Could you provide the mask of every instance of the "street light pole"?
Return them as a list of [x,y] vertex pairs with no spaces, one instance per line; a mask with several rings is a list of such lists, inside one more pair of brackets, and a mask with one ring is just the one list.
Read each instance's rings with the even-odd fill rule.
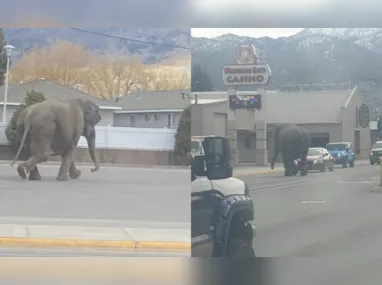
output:
[[6,122],[6,114],[8,91],[9,72],[10,63],[10,59],[12,52],[12,51],[14,48],[14,47],[10,45],[8,45],[4,46],[4,47],[7,59],[5,81],[5,88],[3,104],[3,116],[2,121],[4,125]]

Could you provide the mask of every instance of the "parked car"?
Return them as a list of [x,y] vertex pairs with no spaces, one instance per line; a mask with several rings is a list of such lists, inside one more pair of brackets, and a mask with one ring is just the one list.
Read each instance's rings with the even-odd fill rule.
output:
[[313,148],[309,148],[307,158],[308,170],[318,170],[321,172],[325,172],[327,168],[330,172],[334,170],[334,161],[333,157],[328,151],[326,148],[319,147],[315,147]]
[[203,154],[194,154],[191,170],[191,242],[192,246],[191,253],[191,257],[227,257],[231,258],[242,257],[255,257],[255,251],[253,247],[253,242],[255,237],[254,214],[254,205],[249,194],[249,190],[245,182],[237,178],[232,177],[233,171],[230,146],[227,138],[215,136],[204,138],[202,142]]
[[370,164],[372,165],[376,164],[374,163],[380,164],[380,158],[382,155],[382,141],[377,141],[370,150],[369,156]]
[[327,143],[326,148],[333,158],[334,165],[335,164],[341,164],[345,169],[349,164],[350,168],[355,166],[355,155],[352,149],[352,143],[350,142],[335,142],[331,143]]

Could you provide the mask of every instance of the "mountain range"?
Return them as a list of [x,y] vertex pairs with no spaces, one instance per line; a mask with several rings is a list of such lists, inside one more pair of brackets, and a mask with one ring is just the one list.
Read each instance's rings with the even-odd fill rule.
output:
[[[254,44],[261,60],[265,60],[270,66],[272,71],[272,80],[268,89],[277,89],[285,85],[292,84],[321,83],[339,83],[348,82],[355,84],[367,81],[373,82],[375,89],[372,93],[381,93],[382,81],[382,28],[307,28],[296,34],[288,37],[273,38],[267,37],[256,38],[227,34],[214,38],[192,38],[192,67],[199,66],[208,76],[215,90],[225,90],[221,77],[223,65],[234,63],[236,49],[239,44]],[[245,87],[240,90],[247,90],[254,87]]]
[[[149,64],[156,63],[176,57],[185,57],[189,55],[190,41],[190,29],[141,28],[137,29],[129,28],[111,28],[83,29],[88,32],[79,31],[71,28],[3,28],[3,30],[7,43],[16,47],[13,57],[14,62],[15,61],[33,48],[50,45],[52,42],[64,40],[83,44],[89,50],[110,54],[125,54],[141,57],[144,62]],[[116,37],[138,40],[134,41],[120,40]],[[147,42],[157,43],[162,45],[147,44]],[[109,37],[98,35],[96,33],[109,35]],[[184,47],[189,49],[179,48],[175,47]]]

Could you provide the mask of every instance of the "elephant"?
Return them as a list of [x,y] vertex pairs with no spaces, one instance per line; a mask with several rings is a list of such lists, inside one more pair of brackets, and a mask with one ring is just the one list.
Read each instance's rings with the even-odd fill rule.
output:
[[100,167],[96,153],[95,144],[96,135],[95,126],[100,122],[101,118],[99,106],[89,100],[75,99],[49,99],[42,102],[34,104],[28,107],[21,112],[16,125],[16,138],[18,141],[22,133],[19,149],[11,165],[13,166],[24,146],[28,155],[29,159],[18,165],[17,170],[20,177],[25,180],[28,175],[30,180],[41,180],[41,176],[38,170],[37,165],[42,162],[47,161],[49,156],[54,156],[61,155],[62,161],[56,181],[67,181],[71,179],[76,179],[81,175],[81,171],[77,169],[74,160],[74,154],[79,140],[81,136],[85,137],[87,141],[90,156],[96,166],[90,172],[98,171]]
[[292,176],[297,174],[295,160],[299,160],[298,164],[297,164],[302,177],[303,176],[307,175],[307,158],[308,152],[311,142],[311,138],[309,133],[303,128],[296,125],[287,124],[289,125],[280,125],[276,127],[275,132],[275,142],[274,155],[271,161],[271,169],[274,169],[274,165],[277,158],[279,152],[281,153],[283,160],[284,167],[285,171],[284,176]]

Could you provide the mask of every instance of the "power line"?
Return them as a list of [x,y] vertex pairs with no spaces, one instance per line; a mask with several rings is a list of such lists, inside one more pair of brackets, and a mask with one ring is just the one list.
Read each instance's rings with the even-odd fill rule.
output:
[[146,41],[133,39],[129,38],[114,36],[102,33],[96,32],[75,28],[69,28],[71,29],[80,32],[96,35],[105,37],[117,39],[121,41],[127,41],[141,43],[153,45],[162,46],[180,49],[190,50],[190,48],[182,46],[173,45],[157,43],[153,42]]

